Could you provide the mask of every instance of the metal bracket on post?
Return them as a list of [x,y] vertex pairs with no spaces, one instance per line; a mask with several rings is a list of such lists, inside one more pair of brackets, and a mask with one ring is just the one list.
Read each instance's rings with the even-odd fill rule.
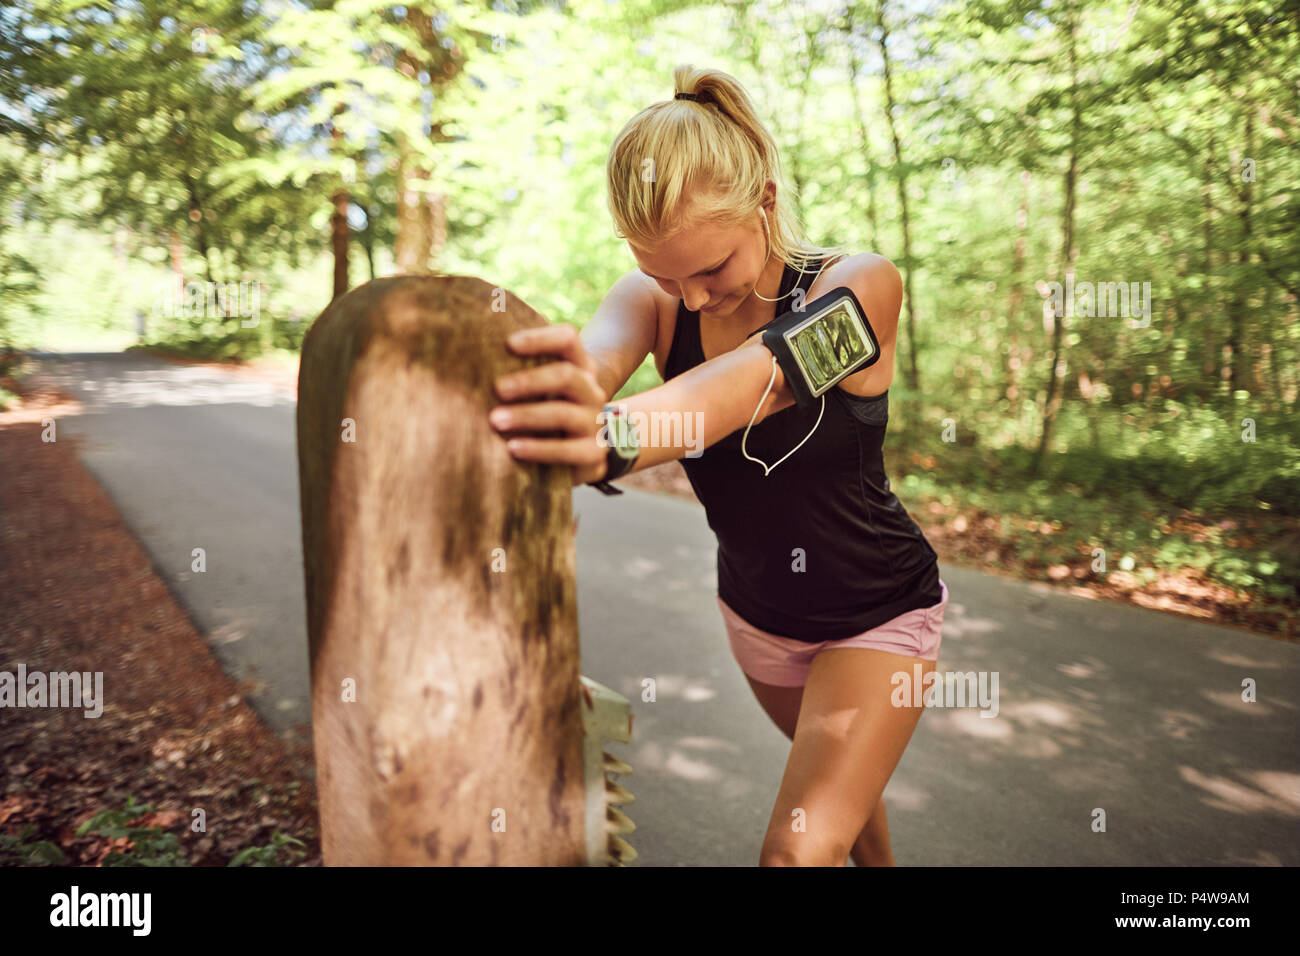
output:
[[620,836],[635,831],[635,825],[618,807],[634,802],[631,793],[611,779],[610,775],[627,775],[633,771],[628,764],[604,751],[605,742],[609,740],[625,743],[631,742],[632,718],[629,701],[618,693],[584,676],[580,676],[583,706],[584,747],[583,751],[586,792],[586,841],[588,866],[623,866],[637,858],[636,851]]

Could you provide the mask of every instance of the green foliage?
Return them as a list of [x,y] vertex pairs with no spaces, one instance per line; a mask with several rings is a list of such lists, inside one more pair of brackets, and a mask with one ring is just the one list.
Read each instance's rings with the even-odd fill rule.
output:
[[[1278,523],[1270,532],[1270,516],[1294,517],[1300,482],[1300,435],[1287,430],[1285,418],[1263,416],[1256,423],[1255,442],[1242,441],[1241,416],[1227,417],[1210,409],[1177,408],[1156,426],[1143,428],[1124,410],[1095,411],[1091,424],[1074,415],[1064,419],[1060,438],[1067,448],[1049,457],[1045,475],[1033,475],[1031,450],[1014,444],[998,448],[961,447],[925,437],[939,431],[918,429],[893,435],[889,443],[931,456],[935,465],[927,469],[906,458],[891,465],[899,495],[911,509],[935,501],[964,512],[985,512],[1003,516],[1002,536],[1012,536],[1020,559],[1041,567],[1078,561],[1077,540],[1106,548],[1114,566],[1148,580],[1157,568],[1202,570],[1213,581],[1256,594],[1266,601],[1295,601],[1300,595],[1300,540]],[[1178,515],[1195,516],[1202,530],[1197,534],[1164,531]],[[1059,526],[1061,533],[1049,535],[1023,530],[1026,524]],[[1246,536],[1239,525],[1253,519],[1260,529]],[[1087,442],[1093,432],[1103,437],[1097,446]]]
[[165,832],[158,826],[132,827],[131,822],[153,811],[153,806],[136,803],[134,796],[129,796],[124,809],[101,811],[79,826],[76,832],[77,837],[92,832],[111,839],[128,838],[131,842],[126,852],[111,851],[102,862],[104,866],[154,867],[188,866],[189,862],[176,836]]
[[233,857],[228,866],[252,866],[256,867],[297,865],[306,855],[303,842],[276,829],[272,835],[270,844],[262,847],[248,847],[241,850]]
[[27,824],[21,830],[18,837],[0,834],[0,866],[21,866],[66,865],[68,859],[56,843],[44,840],[30,840],[36,830],[34,824]]
[[[898,326],[889,441],[901,476],[1008,516],[1059,520],[1123,543],[1136,569],[1184,565],[1275,596],[1294,586],[1295,561],[1279,536],[1238,555],[1225,543],[1151,534],[1156,515],[1300,517],[1300,278],[1299,99],[1291,64],[1300,61],[1300,25],[1270,2],[943,0],[920,11],[899,2],[856,0],[836,9],[753,3],[466,2],[442,9],[312,0],[254,8],[237,0],[187,0],[160,13],[151,5],[18,0],[0,16],[0,233],[0,340],[62,342],[69,327],[117,327],[150,302],[148,285],[177,267],[186,278],[263,281],[274,303],[254,330],[212,315],[150,322],[148,342],[192,356],[244,358],[297,346],[330,297],[328,239],[335,192],[349,194],[355,283],[365,253],[380,274],[392,272],[403,205],[433,190],[444,199],[447,244],[436,265],[512,289],[551,320],[583,325],[634,258],[609,226],[604,160],[626,120],[669,97],[676,62],[719,67],[742,80],[777,141],[793,194],[785,196],[815,240],[887,255],[907,274],[909,293]],[[1079,282],[1150,284],[1147,315],[1043,314],[1046,283],[1064,281],[1067,263]],[[1015,547],[1035,559],[1061,558],[1055,535],[1022,534]],[[649,356],[617,394],[624,397],[660,384]],[[1049,382],[1059,403],[1041,462],[1035,455],[1048,427]],[[956,422],[956,442],[939,439],[943,420]],[[892,110],[887,105],[882,57],[889,57]],[[75,220],[81,232],[35,226]],[[1243,418],[1254,421],[1255,441],[1242,441]]]
[[143,346],[183,357],[218,360],[247,360],[263,353],[265,334],[260,326],[248,328],[243,327],[238,319],[214,319],[198,320],[151,337]]
[[255,325],[245,327],[239,316],[195,318],[173,323],[164,323],[138,347],[190,358],[246,361],[279,350],[298,351],[311,322],[298,319],[262,315]]
[[[1082,435],[1051,459],[1051,474],[1061,485],[1073,485],[1080,493],[1108,497],[1128,489],[1138,489],[1155,501],[1208,514],[1250,513],[1260,510],[1300,517],[1300,437],[1288,415],[1260,412],[1250,417],[1206,407],[1187,407],[1168,400],[1165,404],[1169,415],[1149,426],[1122,423],[1123,414],[1113,413],[1101,448],[1084,442]],[[1254,421],[1254,440],[1243,440],[1243,417]],[[1073,430],[1065,428],[1061,437],[1068,441]]]
[[[41,165],[37,157],[24,151],[17,137],[0,134],[0,350],[14,344],[12,328],[17,312],[30,308],[42,285],[42,269],[16,239],[14,227],[38,216],[43,208],[39,198],[29,195],[27,183],[37,178]],[[0,375],[5,371],[0,363]]]
[[[155,810],[151,805],[139,803],[129,795],[123,808],[101,811],[79,826],[75,833],[78,837],[94,834],[113,840],[127,838],[130,842],[126,851],[113,850],[104,859],[102,865],[110,867],[155,867],[190,866],[189,861],[176,835],[165,832],[158,826],[136,826],[131,824]],[[50,841],[31,840],[36,828],[28,823],[17,836],[0,835],[0,866],[66,864],[66,856],[58,846]],[[275,829],[267,845],[242,848],[229,862],[228,866],[297,866],[307,855],[303,841]]]

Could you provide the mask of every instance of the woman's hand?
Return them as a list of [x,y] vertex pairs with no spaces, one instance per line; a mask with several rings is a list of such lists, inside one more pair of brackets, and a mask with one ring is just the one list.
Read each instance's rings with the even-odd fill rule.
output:
[[586,351],[576,328],[562,323],[517,331],[507,338],[508,348],[517,355],[555,355],[560,361],[514,372],[495,381],[498,397],[509,403],[492,409],[488,420],[500,433],[561,431],[566,437],[514,437],[506,443],[514,458],[542,463],[567,464],[574,466],[573,485],[599,480],[605,475],[607,450],[597,439],[602,426],[598,419],[607,399],[597,378],[595,365]]

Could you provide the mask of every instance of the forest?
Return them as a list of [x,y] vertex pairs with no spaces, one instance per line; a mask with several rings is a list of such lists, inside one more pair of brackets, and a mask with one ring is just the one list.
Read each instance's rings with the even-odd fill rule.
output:
[[[375,277],[400,273],[473,274],[510,289],[552,320],[582,327],[616,279],[636,264],[606,210],[605,162],[612,139],[633,114],[672,95],[672,68],[680,62],[723,69],[744,83],[781,148],[788,195],[812,242],[884,254],[905,277],[887,456],[895,491],[950,558],[1046,581],[1100,582],[1139,603],[1293,636],[1300,603],[1300,68],[1300,6],[1259,0],[713,0],[483,0],[404,6],[378,0],[12,0],[0,8],[0,354],[98,344],[225,360],[295,354],[309,324],[334,297]],[[620,395],[660,384],[649,357]]]

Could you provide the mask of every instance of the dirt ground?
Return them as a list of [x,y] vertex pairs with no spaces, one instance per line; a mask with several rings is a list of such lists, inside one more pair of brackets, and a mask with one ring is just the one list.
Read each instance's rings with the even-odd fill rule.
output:
[[[0,708],[0,835],[16,837],[33,825],[26,842],[47,841],[60,847],[68,865],[99,865],[110,852],[133,852],[130,836],[76,835],[77,826],[101,810],[121,810],[129,798],[155,809],[129,825],[174,834],[191,865],[224,866],[244,847],[266,847],[277,830],[304,842],[302,864],[320,865],[315,789],[310,780],[311,753],[277,738],[245,701],[241,687],[225,674],[106,495],[82,464],[72,438],[43,442],[41,419],[76,413],[76,400],[46,388],[25,393],[20,409],[0,414],[0,617],[0,670],[103,672],[103,714],[89,718],[82,707]],[[23,390],[10,379],[0,382],[12,392]]]

